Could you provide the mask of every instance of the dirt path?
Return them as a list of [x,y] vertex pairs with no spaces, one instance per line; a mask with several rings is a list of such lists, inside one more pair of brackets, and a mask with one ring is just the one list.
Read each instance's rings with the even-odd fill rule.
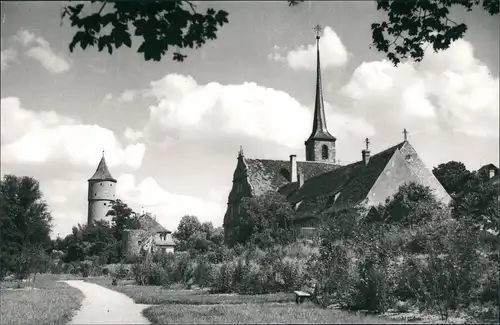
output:
[[85,324],[151,324],[141,313],[148,305],[135,304],[132,299],[121,293],[111,290],[99,285],[78,280],[68,280],[63,282],[82,291],[85,297],[83,301],[80,309],[73,318],[70,324],[76,325]]

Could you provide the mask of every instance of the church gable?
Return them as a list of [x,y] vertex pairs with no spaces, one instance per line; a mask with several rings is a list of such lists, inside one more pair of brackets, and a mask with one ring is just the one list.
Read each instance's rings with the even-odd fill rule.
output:
[[419,183],[432,189],[438,200],[439,200],[445,204],[448,204],[452,201],[450,196],[430,170],[423,162],[420,158],[418,154],[412,146],[406,141],[402,148],[400,149],[401,153],[413,174],[417,178]]
[[393,195],[398,191],[400,187],[406,183],[414,182],[418,182],[418,178],[413,173],[409,167],[400,151],[396,150],[388,162],[367,194],[365,204],[368,206],[376,206],[380,204],[384,204],[387,198]]

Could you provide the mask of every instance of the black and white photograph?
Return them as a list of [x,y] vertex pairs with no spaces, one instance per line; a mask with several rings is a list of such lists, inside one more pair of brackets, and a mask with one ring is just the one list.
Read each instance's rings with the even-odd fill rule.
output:
[[278,1],[100,0],[96,1],[1,1],[0,292],[0,323],[7,325],[170,324],[499,324],[500,104],[500,0],[286,0]]

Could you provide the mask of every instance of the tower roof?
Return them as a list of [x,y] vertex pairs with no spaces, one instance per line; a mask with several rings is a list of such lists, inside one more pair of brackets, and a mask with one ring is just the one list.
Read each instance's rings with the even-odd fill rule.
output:
[[107,166],[105,158],[103,152],[103,155],[100,161],[95,173],[94,174],[88,181],[112,181],[116,183],[117,181],[112,176]]
[[320,63],[319,38],[320,39],[319,33],[322,29],[318,26],[316,26],[315,29],[318,33],[316,37],[317,53],[317,59],[316,92],[314,114],[313,125],[312,132],[307,141],[312,140],[324,140],[335,141],[336,138],[330,134],[327,128],[324,106],[322,90],[321,72]]

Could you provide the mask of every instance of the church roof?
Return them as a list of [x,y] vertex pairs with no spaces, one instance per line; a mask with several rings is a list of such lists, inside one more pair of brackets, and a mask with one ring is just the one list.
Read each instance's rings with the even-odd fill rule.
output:
[[106,161],[104,155],[103,155],[100,161],[95,173],[94,174],[88,181],[109,181],[118,182],[112,176],[107,166]]
[[[244,158],[247,171],[248,180],[253,190],[253,195],[258,196],[272,190],[273,191],[277,190],[284,185],[289,184],[290,162],[285,160],[253,159]],[[299,161],[298,160],[297,165],[298,172],[302,173],[305,179],[307,179],[334,169],[339,167],[339,165],[321,162]],[[287,186],[293,186],[294,182],[292,184]]]
[[301,188],[288,195],[291,203],[298,203],[302,201],[297,210],[299,219],[302,212],[310,211],[313,208],[318,208],[317,199],[323,197],[325,200],[323,207],[330,204],[355,206],[360,203],[366,198],[368,193],[384,169],[396,150],[401,149],[406,142],[402,142],[377,154],[371,156],[367,166],[362,160],[321,174],[306,180]]
[[146,213],[139,217],[139,219],[140,229],[144,230],[150,233],[164,232],[168,232],[169,231],[160,224],[148,213]]

